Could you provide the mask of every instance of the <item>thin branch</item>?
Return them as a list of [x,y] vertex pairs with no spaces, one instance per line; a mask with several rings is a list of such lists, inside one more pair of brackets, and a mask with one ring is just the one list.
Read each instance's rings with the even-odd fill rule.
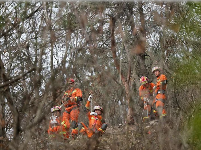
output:
[[[18,26],[18,25],[22,22],[18,21],[14,23],[11,28],[7,30],[7,31],[2,33],[0,36],[0,38],[7,35],[7,34]],[[38,12],[41,7],[40,5],[36,10],[29,14],[29,16],[25,17],[24,21],[25,20],[30,18],[37,12],[37,10]]]
[[4,87],[8,86],[13,83],[16,82],[24,77],[28,74],[31,73],[31,72],[36,70],[37,69],[33,68],[31,69],[22,75],[18,76],[15,78],[9,81],[5,82],[5,83],[0,85],[0,88],[4,88]]

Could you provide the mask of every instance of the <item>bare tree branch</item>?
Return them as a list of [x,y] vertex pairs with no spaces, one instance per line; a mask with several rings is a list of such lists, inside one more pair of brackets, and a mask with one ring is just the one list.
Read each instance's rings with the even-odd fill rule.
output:
[[31,69],[22,75],[20,75],[9,81],[5,82],[5,83],[0,85],[0,88],[4,88],[4,87],[8,86],[13,83],[16,82],[24,77],[28,74],[31,73],[31,72],[36,70],[36,68],[33,68]]

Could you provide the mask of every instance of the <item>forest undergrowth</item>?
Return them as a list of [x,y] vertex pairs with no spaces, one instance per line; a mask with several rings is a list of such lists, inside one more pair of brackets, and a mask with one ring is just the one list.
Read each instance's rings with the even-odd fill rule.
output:
[[132,125],[121,125],[112,127],[112,126],[108,127],[105,133],[101,137],[95,136],[89,139],[86,136],[80,135],[74,140],[70,139],[63,141],[50,141],[49,145],[47,149],[63,149],[78,150],[76,149],[83,150],[144,150],[155,149],[170,150],[187,149],[182,142],[182,137],[181,137],[178,129],[178,125],[175,125],[171,119],[166,118],[166,119],[162,121],[158,120],[154,120],[149,122]]

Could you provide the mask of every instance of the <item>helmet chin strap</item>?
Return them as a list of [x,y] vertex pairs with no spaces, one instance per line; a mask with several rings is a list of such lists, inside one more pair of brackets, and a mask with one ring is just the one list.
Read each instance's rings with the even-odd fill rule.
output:
[[159,74],[155,77],[159,77],[160,75],[160,71]]

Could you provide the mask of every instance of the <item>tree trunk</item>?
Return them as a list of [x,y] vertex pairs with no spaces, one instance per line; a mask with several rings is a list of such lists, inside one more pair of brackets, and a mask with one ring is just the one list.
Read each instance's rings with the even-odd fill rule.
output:
[[120,76],[122,83],[123,83],[126,94],[126,98],[128,106],[127,119],[128,124],[132,124],[134,123],[134,119],[133,118],[134,112],[131,102],[130,92],[129,83],[130,77],[129,73],[130,69],[128,72],[128,77],[126,81],[126,79],[122,73],[120,69],[120,64],[117,58],[116,51],[115,34],[114,36],[115,27],[115,23],[116,19],[113,17],[111,17],[110,20],[111,37],[111,49],[114,61],[115,66]]

